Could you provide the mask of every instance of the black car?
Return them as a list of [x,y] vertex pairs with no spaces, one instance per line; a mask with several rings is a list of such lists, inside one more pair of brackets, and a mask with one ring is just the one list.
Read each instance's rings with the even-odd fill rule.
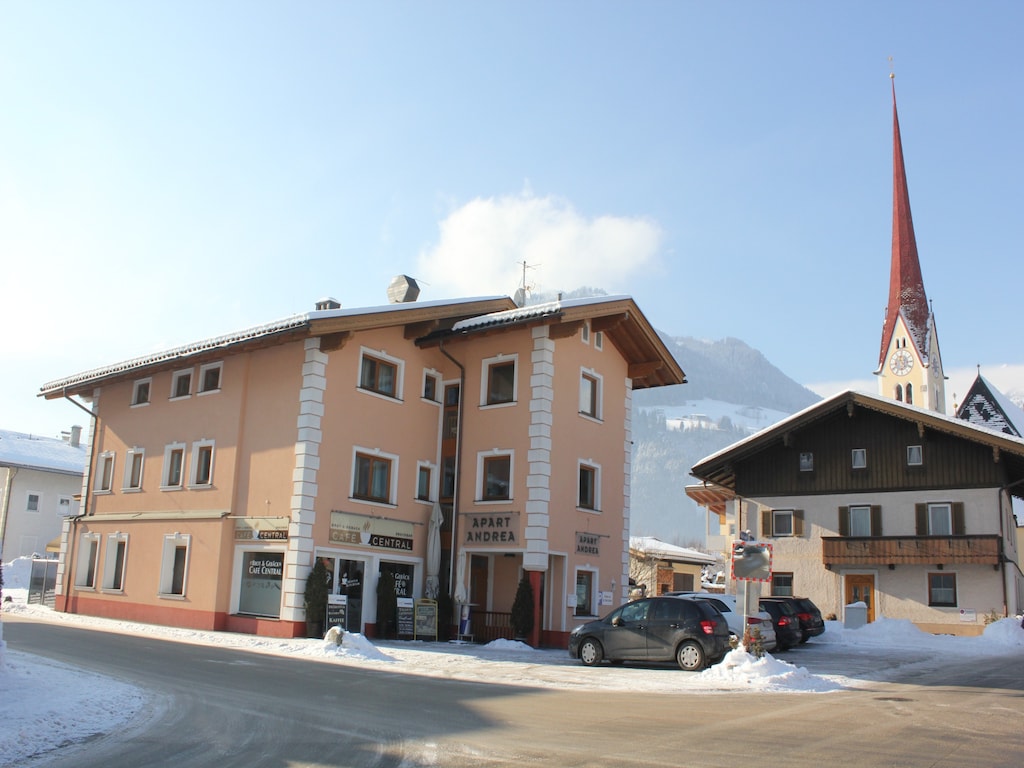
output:
[[685,671],[699,670],[722,659],[729,650],[729,630],[726,620],[716,608],[707,602],[680,596],[661,596],[639,599],[625,604],[601,619],[587,622],[577,627],[571,632],[568,645],[569,654],[589,666],[598,665],[603,659],[613,662],[630,661],[674,661]]
[[802,642],[802,631],[799,617],[795,608],[790,603],[780,599],[766,598],[761,598],[760,607],[771,615],[776,631],[777,650],[782,651],[790,649]]
[[801,628],[801,643],[806,642],[809,638],[821,635],[825,630],[825,625],[820,611],[810,598],[787,596],[770,596],[761,599],[786,602],[791,605],[797,614]]

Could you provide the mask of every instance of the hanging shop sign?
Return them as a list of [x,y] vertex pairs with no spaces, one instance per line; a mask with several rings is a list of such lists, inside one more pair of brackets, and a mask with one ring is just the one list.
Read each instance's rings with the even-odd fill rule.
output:
[[331,518],[329,539],[333,544],[358,545],[387,550],[409,552],[413,551],[413,523],[396,520],[372,517],[337,511],[331,511]]
[[248,517],[235,520],[235,533],[234,537],[236,541],[279,541],[288,539],[288,517]]
[[462,543],[472,545],[498,545],[519,547],[521,541],[520,524],[520,516],[518,511],[508,511],[491,513],[471,513],[465,515],[462,527],[465,531]]
[[587,532],[582,532],[576,531],[576,546],[575,553],[578,555],[583,555],[600,556],[600,543],[601,535]]

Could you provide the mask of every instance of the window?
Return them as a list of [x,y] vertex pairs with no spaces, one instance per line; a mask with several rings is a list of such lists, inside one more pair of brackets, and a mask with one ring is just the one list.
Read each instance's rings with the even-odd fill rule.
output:
[[863,469],[867,467],[866,449],[861,448],[859,449],[852,449],[851,465],[853,469]]
[[788,537],[793,536],[798,537],[804,535],[803,510],[782,509],[778,510],[762,509],[761,522],[762,530],[760,534],[764,537]]
[[779,572],[772,573],[771,594],[777,596],[794,596],[793,585],[793,573]]
[[221,386],[222,363],[218,362],[201,366],[199,376],[199,394],[219,391]]
[[142,485],[142,477],[144,457],[144,450],[135,448],[128,451],[126,457],[125,477],[123,483],[123,490],[130,491],[136,491],[141,489]]
[[425,372],[423,383],[423,399],[436,403],[439,402],[440,384],[438,376],[429,372]]
[[31,492],[27,493],[26,506],[26,511],[31,512],[38,512],[40,505],[40,494]]
[[841,536],[863,537],[882,536],[881,513],[881,507],[877,505],[852,505],[848,507],[839,507],[839,532]]
[[355,459],[355,477],[353,491],[354,498],[385,503],[390,503],[391,497],[391,480],[392,460],[388,457],[363,453],[357,453]]
[[595,572],[587,570],[578,570],[576,576],[576,605],[574,613],[575,616],[589,616],[594,615],[594,607],[593,592],[595,581]]
[[202,441],[193,443],[192,454],[192,474],[190,480],[190,486],[208,486],[212,484],[212,474],[214,445],[214,441]]
[[801,452],[799,455],[799,468],[801,472],[806,472],[813,471],[814,467],[814,458],[812,452]]
[[101,493],[109,493],[112,489],[112,481],[115,457],[113,452],[105,452],[100,454],[97,466],[97,471],[95,479],[95,491]]
[[950,504],[928,504],[928,531],[929,535],[952,535],[952,512]]
[[482,380],[483,391],[481,401],[481,405],[496,405],[512,403],[516,401],[517,392],[516,381],[516,356],[493,358],[484,361],[484,374]]
[[956,582],[956,575],[952,573],[939,572],[928,574],[928,605],[935,607],[957,607]]
[[906,386],[906,398],[905,402],[908,404],[913,404],[913,393],[912,384],[908,383]]
[[175,533],[164,537],[160,577],[159,594],[163,596],[184,596],[186,592],[188,563],[190,546],[190,536],[186,534]]
[[579,413],[597,419],[601,418],[600,407],[601,399],[600,395],[601,389],[601,377],[592,372],[584,370],[581,374],[579,397]]
[[183,484],[184,466],[185,444],[181,443],[171,444],[165,447],[164,462],[164,469],[162,483],[162,488],[181,488]]
[[190,397],[191,393],[192,377],[192,369],[175,372],[172,376],[171,399],[177,399]]
[[416,499],[426,501],[431,500],[431,496],[433,473],[433,467],[430,463],[419,462],[417,473],[417,488]]
[[581,462],[579,466],[579,493],[577,507],[596,511],[600,509],[600,498],[599,467],[592,463],[585,463]]
[[918,536],[959,536],[965,534],[965,511],[963,502],[936,502],[932,503],[920,503],[915,505],[916,513],[916,532]]
[[482,485],[480,499],[485,501],[508,500],[512,499],[511,488],[511,473],[512,457],[508,454],[496,455],[481,456],[481,470]]
[[392,398],[398,398],[399,374],[399,366],[398,361],[384,359],[380,356],[372,356],[364,352],[362,357],[359,384],[361,389]]
[[454,495],[455,477],[455,458],[452,456],[442,458],[441,488],[439,493],[441,499],[452,499]]
[[588,344],[590,343],[591,332],[590,325],[590,321],[584,321],[581,332],[581,336],[583,343]]
[[895,387],[895,398],[898,402],[903,400],[903,390],[902,385],[898,384]]
[[594,347],[598,350],[603,350],[603,331],[598,331],[594,333]]
[[919,466],[923,464],[923,455],[922,446],[918,445],[907,446],[907,462],[908,466]]
[[147,378],[134,382],[131,404],[133,406],[147,405],[150,401],[151,379]]
[[122,591],[126,560],[127,534],[115,533],[108,536],[103,579],[103,586],[105,590]]
[[72,514],[72,497],[68,496],[60,496],[58,500],[58,515],[64,517]]
[[95,579],[98,561],[100,542],[99,534],[92,533],[84,533],[80,540],[79,555],[75,584],[79,587],[91,589],[95,589]]

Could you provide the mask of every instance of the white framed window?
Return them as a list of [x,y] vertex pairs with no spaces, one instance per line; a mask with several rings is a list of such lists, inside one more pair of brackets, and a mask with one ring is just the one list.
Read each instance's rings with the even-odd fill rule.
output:
[[115,532],[107,537],[102,586],[105,591],[122,591],[126,564],[126,554],[128,539],[128,533]]
[[435,498],[434,491],[434,478],[436,474],[436,466],[426,461],[419,461],[417,464],[417,482],[416,499],[420,501],[430,501]]
[[162,551],[159,590],[159,596],[185,596],[187,589],[187,579],[191,539],[191,535],[176,532],[164,536]]
[[812,452],[801,452],[799,455],[799,468],[801,472],[809,472],[814,470],[814,456]]
[[355,447],[354,452],[352,498],[356,500],[391,505],[395,504],[397,478],[398,456],[383,453],[378,449],[366,449]]
[[596,571],[587,569],[576,569],[575,592],[576,604],[574,611],[574,616],[591,616],[596,615],[596,600],[595,590],[598,580]]
[[73,506],[73,500],[72,496],[62,495],[58,497],[58,515],[62,517],[70,516],[72,514]]
[[208,440],[194,442],[192,447],[190,487],[207,487],[212,485],[213,462],[215,442]]
[[441,390],[441,380],[439,375],[434,371],[425,369],[423,377],[422,395],[422,399],[434,404],[440,404]]
[[220,391],[223,365],[221,362],[205,364],[201,366],[199,372],[199,385],[198,394],[205,394]]
[[599,465],[591,460],[578,461],[578,485],[577,508],[589,511],[599,511],[601,507],[601,485],[600,481],[601,469]]
[[919,466],[923,464],[923,451],[921,445],[909,445],[907,448],[907,462],[908,466]]
[[849,506],[850,526],[850,536],[857,537],[868,537],[873,535],[871,521],[871,507],[868,505]]
[[584,321],[581,332],[581,339],[584,344],[589,344],[590,342],[591,334],[590,321]]
[[400,359],[389,356],[384,351],[362,348],[358,386],[360,390],[392,399],[402,399],[402,385],[404,374],[404,362]]
[[26,503],[25,508],[27,512],[39,512],[41,500],[41,493],[33,491],[29,491],[26,495]]
[[114,472],[115,456],[114,452],[104,452],[99,455],[96,467],[94,490],[97,493],[110,493],[112,490],[112,480]]
[[928,574],[928,605],[935,607],[957,607],[956,573],[947,572],[933,572]]
[[517,379],[517,365],[518,355],[512,355],[501,355],[483,360],[482,367],[480,402],[481,406],[500,406],[516,403],[518,394]]
[[173,443],[165,446],[161,487],[165,490],[182,488],[184,480],[185,456],[186,445],[182,443]]
[[928,520],[928,535],[937,536],[946,536],[953,535],[952,505],[948,503],[930,503],[927,508]]
[[83,533],[80,539],[75,581],[77,587],[89,589],[95,589],[98,562],[100,546],[100,535],[95,533]]
[[603,343],[604,335],[602,331],[598,331],[594,333],[594,340],[593,344],[595,349],[599,350],[603,350]]
[[852,449],[851,454],[851,467],[854,469],[865,469],[867,465],[866,449],[862,448]]
[[150,404],[152,378],[147,378],[134,381],[131,405],[133,407],[146,405]]
[[126,456],[125,472],[123,482],[123,491],[136,491],[141,490],[142,486],[144,459],[144,449],[140,448],[134,448],[127,451]]
[[794,519],[793,510],[772,510],[772,536],[777,537],[790,537],[794,535]]
[[491,451],[478,453],[477,458],[477,469],[478,485],[477,502],[507,501],[513,499],[513,454],[510,450],[492,449]]
[[192,392],[192,380],[193,372],[192,368],[178,371],[172,374],[172,380],[170,398],[171,400],[189,398]]
[[591,369],[583,368],[581,372],[579,394],[579,414],[598,420],[602,419],[602,400],[603,378]]

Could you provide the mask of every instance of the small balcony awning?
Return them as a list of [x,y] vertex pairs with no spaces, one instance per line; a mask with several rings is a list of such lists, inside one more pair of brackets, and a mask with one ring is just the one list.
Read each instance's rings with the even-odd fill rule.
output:
[[737,494],[732,490],[712,483],[706,483],[698,485],[689,485],[684,488],[687,496],[701,506],[722,517],[726,515],[726,504],[735,498]]

